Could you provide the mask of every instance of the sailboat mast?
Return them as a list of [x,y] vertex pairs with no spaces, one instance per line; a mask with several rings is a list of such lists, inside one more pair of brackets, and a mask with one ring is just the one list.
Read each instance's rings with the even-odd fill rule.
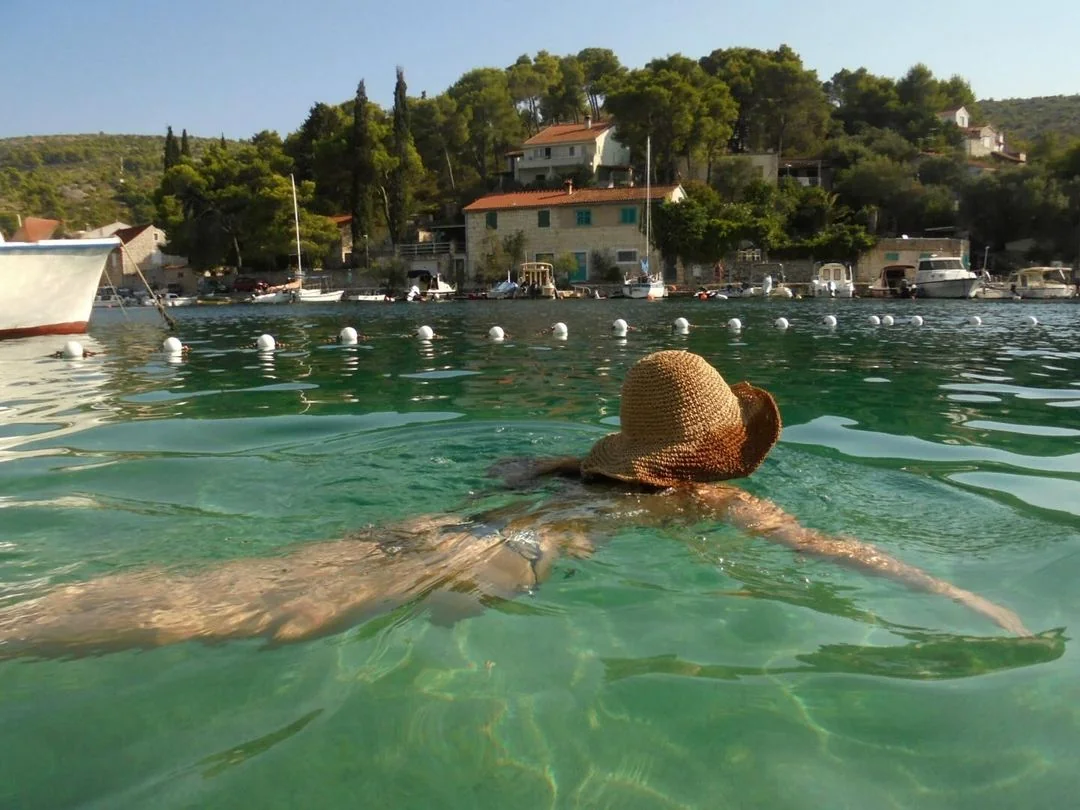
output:
[[651,136],[647,136],[646,147],[646,213],[645,246],[645,257],[648,264],[648,272],[651,277],[652,271],[650,258],[651,222]]
[[293,203],[298,265],[297,278],[302,281],[303,277],[302,258],[298,208],[297,197],[294,176],[290,173],[290,179],[292,190]]

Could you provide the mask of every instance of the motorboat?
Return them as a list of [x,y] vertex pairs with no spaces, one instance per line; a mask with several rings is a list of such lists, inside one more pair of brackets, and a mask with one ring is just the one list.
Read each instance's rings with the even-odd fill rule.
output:
[[821,264],[811,282],[811,291],[815,297],[848,298],[854,298],[854,280],[850,266],[837,262],[829,262]]
[[124,298],[111,289],[107,290],[103,290],[99,289],[93,300],[92,309],[104,308],[105,309],[125,306],[129,302],[125,302]]
[[441,274],[437,271],[433,273],[427,269],[409,270],[407,277],[414,281],[406,297],[405,301],[432,300],[448,300],[453,298],[457,291],[455,286],[449,284],[441,278]]
[[511,273],[508,271],[506,280],[493,285],[486,293],[486,297],[490,299],[502,299],[514,297],[519,289],[519,284],[511,279]]
[[869,296],[876,298],[908,298],[914,295],[914,281],[916,270],[914,265],[886,265],[881,271],[876,281],[869,288]]
[[786,298],[793,298],[794,295],[792,291],[783,280],[777,283],[771,274],[766,274],[763,278],[760,286],[752,286],[743,292],[744,295],[752,296]]
[[0,236],[0,284],[5,292],[0,298],[0,339],[47,334],[75,334],[85,332],[108,256],[122,244],[116,236],[105,239],[71,239],[7,242]]
[[295,300],[294,289],[288,289],[274,288],[263,292],[253,293],[248,299],[248,303],[263,304],[284,304],[291,303]]
[[518,276],[519,289],[515,292],[515,297],[523,296],[555,299],[558,295],[554,279],[554,266],[547,262],[525,262],[520,266]]
[[355,292],[350,293],[344,296],[345,301],[362,302],[392,302],[396,299],[388,293],[372,289],[362,289]]
[[344,289],[331,290],[308,288],[302,287],[294,292],[295,300],[304,303],[332,303],[341,301],[344,294]]
[[168,293],[160,298],[163,305],[167,307],[174,307],[191,306],[197,304],[198,300],[197,296],[185,296],[174,293]]
[[960,256],[942,256],[932,255],[919,260],[914,279],[917,297],[926,298],[965,299],[974,297],[983,284],[983,278],[967,268]]
[[647,269],[635,277],[625,277],[622,288],[623,296],[628,298],[643,299],[659,299],[667,296],[667,289],[662,278],[649,274]]
[[1059,266],[1032,266],[1017,271],[1010,276],[1008,284],[1010,292],[1024,300],[1033,299],[1063,299],[1076,297],[1076,286],[1067,276],[1064,268]]

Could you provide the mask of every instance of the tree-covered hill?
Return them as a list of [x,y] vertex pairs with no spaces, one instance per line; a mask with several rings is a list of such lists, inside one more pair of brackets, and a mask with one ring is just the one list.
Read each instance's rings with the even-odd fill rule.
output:
[[[64,220],[68,229],[95,227],[117,220],[135,223],[148,222],[155,216],[152,195],[162,179],[164,136],[88,134],[23,137],[0,139],[0,230],[11,232],[16,215],[50,217]],[[211,139],[190,138],[189,148],[194,156],[202,153]]]
[[979,107],[985,119],[1004,130],[1010,138],[1031,141],[1044,134],[1055,133],[1061,136],[1080,137],[1080,94],[1068,96],[1055,96],[979,101]]

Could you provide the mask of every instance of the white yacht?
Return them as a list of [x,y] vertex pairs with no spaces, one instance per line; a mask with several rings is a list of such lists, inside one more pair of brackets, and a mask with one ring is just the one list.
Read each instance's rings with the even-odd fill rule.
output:
[[918,297],[933,298],[965,299],[974,297],[983,284],[983,278],[965,267],[962,257],[956,256],[942,256],[932,255],[919,260],[914,279],[914,283]]
[[1059,266],[1034,266],[1021,269],[1010,276],[1008,284],[1010,292],[1022,299],[1062,299],[1076,297],[1076,286],[1067,276],[1064,268]]
[[836,262],[831,262],[820,265],[811,283],[811,289],[814,297],[854,298],[854,283],[853,276],[850,266]]
[[455,286],[449,284],[441,278],[441,274],[437,272],[433,273],[427,269],[411,270],[407,275],[413,282],[405,301],[432,300],[450,300],[455,296],[457,291]]

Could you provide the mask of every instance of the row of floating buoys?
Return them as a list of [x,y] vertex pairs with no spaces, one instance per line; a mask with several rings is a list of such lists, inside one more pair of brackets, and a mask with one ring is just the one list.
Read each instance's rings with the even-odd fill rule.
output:
[[[71,340],[55,356],[67,359],[77,359],[89,355],[78,341]],[[189,349],[178,338],[170,336],[163,341],[162,350],[166,355],[175,356],[180,355]],[[357,345],[359,338],[357,330],[352,327],[344,327],[339,333],[337,342],[343,345]],[[261,352],[273,352],[278,345],[274,337],[264,333],[255,341],[255,348]],[[615,337],[625,338],[632,328],[624,319],[618,318],[612,324],[612,331]],[[564,340],[568,338],[568,327],[564,322],[556,322],[547,332],[557,339]],[[691,326],[687,318],[679,317],[672,322],[672,330],[677,334],[688,334]],[[869,315],[868,322],[872,325],[892,326],[896,323],[894,317],[887,314],[883,316]],[[436,336],[434,331],[429,325],[422,325],[416,329],[416,337],[423,341],[430,341]],[[503,342],[508,336],[502,327],[496,325],[489,329],[488,336],[494,342]],[[744,326],[739,318],[732,318],[727,321],[727,328],[733,332],[740,332]],[[774,327],[782,331],[787,330],[792,324],[786,317],[777,317],[774,322]],[[822,323],[832,329],[839,324],[835,315],[828,314],[822,317]],[[921,315],[912,315],[907,323],[917,327],[925,324]],[[982,317],[972,314],[966,323],[975,326],[983,325]],[[1040,322],[1035,316],[1029,315],[1024,318],[1024,325],[1035,326]]]

